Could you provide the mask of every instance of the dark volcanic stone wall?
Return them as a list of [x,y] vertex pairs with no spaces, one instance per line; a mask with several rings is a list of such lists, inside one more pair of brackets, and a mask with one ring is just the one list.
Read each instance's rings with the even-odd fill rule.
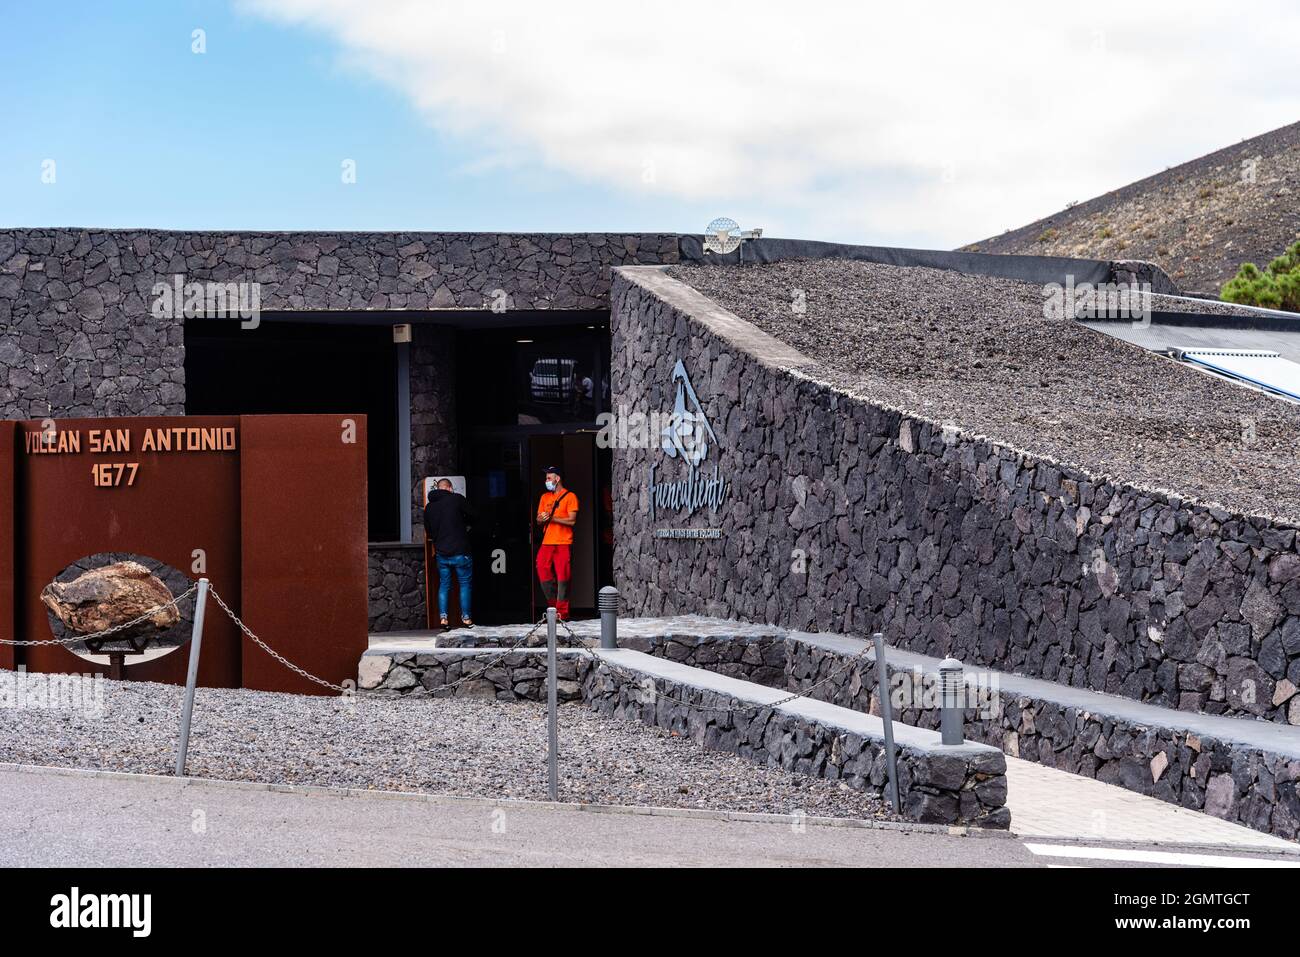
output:
[[152,287],[163,267],[177,260],[176,240],[155,245],[158,234],[105,233],[70,230],[0,231],[0,418],[25,418],[177,414],[184,413],[183,329],[177,321],[155,319],[151,313]]
[[[673,363],[682,358],[719,441],[706,464],[720,463],[733,488],[721,515],[648,519],[648,465],[673,466],[659,449],[618,449],[614,457],[617,583],[629,614],[652,616],[697,613],[859,635],[882,629],[897,646],[1171,706],[1300,724],[1300,564],[1295,529],[1119,485],[860,401],[733,346],[696,317],[619,272],[613,289],[613,406],[645,413],[673,408]],[[720,527],[721,540],[658,540],[654,527]]]
[[[634,675],[619,674],[603,662],[588,671],[581,684],[586,704],[602,715],[634,720],[687,737],[706,749],[727,751],[758,762],[797,773],[838,780],[854,790],[882,791],[886,784],[887,760],[883,738],[845,731],[830,719],[809,720],[779,708],[730,709],[735,701],[720,693],[657,677],[636,681]],[[1006,756],[994,749],[969,750],[971,746],[917,748],[903,743],[896,749],[898,793],[903,817],[925,823],[1008,829],[1012,821],[1007,803]],[[648,694],[647,679],[654,691]]]
[[393,544],[370,544],[368,552],[368,628],[370,632],[400,631],[426,628],[428,624],[426,613],[424,554],[423,545]]
[[[1001,748],[1011,756],[1083,775],[1291,840],[1300,839],[1300,763],[1294,757],[1178,728],[1160,727],[999,690],[999,707],[966,712],[965,737]],[[787,641],[786,685],[792,692],[812,688],[811,697],[856,710],[879,713],[874,663],[847,666],[844,655],[797,641]],[[901,708],[895,716],[904,724],[938,730],[941,717],[938,708]],[[919,675],[900,676],[909,669],[890,667],[891,680],[914,684]]]
[[262,311],[488,309],[504,292],[508,309],[595,309],[607,306],[610,267],[623,264],[677,262],[678,236],[663,234],[335,233],[177,232],[146,230],[0,229],[0,418],[183,414],[185,397],[183,319],[157,319],[152,314],[154,284],[182,274],[186,281],[258,282]]
[[[996,705],[964,712],[964,738],[998,747],[1011,756],[1089,777],[1292,840],[1300,838],[1300,761],[1289,755],[1177,727],[1163,727],[997,688]],[[748,629],[729,636],[694,636],[683,633],[627,640],[620,635],[620,645],[689,665],[782,689],[805,692],[812,698],[865,713],[880,714],[875,660],[850,660],[846,652],[826,649],[779,630],[757,635]],[[940,709],[920,706],[922,673],[900,664],[889,664],[890,687],[917,689],[895,700],[894,719],[905,725],[940,730]],[[925,677],[933,683],[937,677],[932,671]]]

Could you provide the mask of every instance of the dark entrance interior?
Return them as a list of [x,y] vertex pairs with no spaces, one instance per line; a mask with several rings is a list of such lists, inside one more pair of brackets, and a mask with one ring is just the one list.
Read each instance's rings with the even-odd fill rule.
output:
[[[480,516],[471,536],[474,553],[474,618],[481,623],[513,623],[540,618],[545,604],[534,569],[534,555],[541,536],[534,519],[546,465],[560,465],[581,506],[575,535],[571,605],[574,616],[594,616],[596,591],[612,581],[612,506],[609,450],[597,448],[598,416],[609,409],[609,333],[607,312],[491,314],[466,311],[423,317],[455,330],[456,409],[460,472],[466,476],[468,498]],[[400,539],[398,380],[399,361],[391,330],[393,316],[366,316],[364,322],[285,314],[263,318],[257,329],[243,329],[237,321],[190,319],[185,323],[187,414],[363,413],[369,420],[369,539],[375,543]]]
[[396,359],[390,326],[267,321],[265,316],[257,328],[245,329],[235,320],[186,319],[185,328],[186,415],[223,414],[272,414],[315,413],[366,414],[368,427],[368,536],[371,541],[392,541],[398,539],[396,388]]
[[544,490],[543,469],[555,465],[563,469],[566,487],[577,496],[580,506],[572,554],[571,610],[574,617],[593,617],[596,613],[596,593],[601,586],[612,583],[612,499],[609,487],[609,450],[597,448],[595,431],[579,431],[559,434],[475,439],[465,449],[467,492],[480,517],[474,536],[476,618],[486,624],[537,621],[546,607],[532,562],[542,535],[534,520],[538,500]]
[[612,580],[612,506],[609,450],[597,448],[598,415],[608,409],[609,340],[606,317],[592,323],[461,331],[457,338],[461,459],[469,496],[480,517],[475,536],[475,617],[484,623],[508,623],[538,620],[546,607],[532,562],[542,535],[534,520],[538,500],[544,488],[543,468],[554,465],[563,468],[566,486],[579,498],[579,521],[575,531],[570,599],[574,617],[594,616],[596,591]]

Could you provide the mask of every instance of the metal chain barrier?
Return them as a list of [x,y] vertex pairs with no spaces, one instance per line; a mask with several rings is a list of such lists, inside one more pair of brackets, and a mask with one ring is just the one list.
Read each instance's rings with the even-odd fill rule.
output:
[[[847,659],[823,678],[803,690],[769,703],[738,706],[715,707],[686,701],[656,689],[655,695],[677,704],[708,713],[747,713],[767,709],[773,709],[802,698],[809,697],[813,692],[842,674],[860,661],[864,661],[872,646],[868,645],[857,654]],[[616,679],[621,679],[626,683],[642,687],[646,676],[638,675],[607,660],[597,654],[570,628],[567,622],[560,621],[573,647],[581,648],[597,665],[603,664]]]
[[0,639],[0,645],[18,647],[65,645],[92,640],[98,640],[141,624],[163,609],[176,606],[179,614],[179,603],[193,595],[199,586],[195,583],[184,592],[148,610],[139,616],[128,621],[120,623],[98,632],[68,637],[29,641]]
[[210,588],[209,593],[220,607],[243,633],[262,650],[289,670],[314,683],[345,695],[352,690],[345,686],[332,683],[309,672],[292,662],[269,646],[246,625],[224,601],[215,588]]
[[[209,593],[221,608],[247,637],[271,657],[289,670],[314,683],[343,694],[352,693],[355,689],[333,683],[307,671],[273,649],[247,626],[224,601],[214,588],[210,588]],[[442,685],[414,690],[402,696],[404,698],[429,696],[455,688],[461,684],[482,676],[504,657],[516,651],[530,640],[545,622],[543,617],[527,633],[510,646],[493,655],[481,669],[461,676]]]
[[[656,695],[681,705],[712,713],[743,713],[775,708],[810,695],[814,691],[831,681],[866,657],[869,646],[833,670],[830,674],[801,691],[769,703],[738,706],[716,707],[688,702],[663,692],[656,691]],[[0,645],[20,647],[63,645],[104,638],[142,623],[164,608],[176,606],[193,595],[198,587],[196,583],[184,592],[130,620],[92,634],[32,641],[0,640]],[[209,593],[245,636],[285,668],[309,681],[342,694],[351,693],[354,689],[328,681],[299,666],[272,648],[245,624],[214,588],[210,588]],[[481,677],[505,657],[525,646],[546,622],[545,616],[534,623],[527,633],[492,656],[481,668],[438,686],[413,690],[402,697],[430,696],[454,689],[464,683]],[[604,665],[612,676],[640,688],[645,678],[601,657],[571,627],[568,621],[560,618],[559,623],[564,632],[564,646],[580,649],[596,665]]]
[[421,688],[413,690],[402,696],[403,698],[431,696],[444,691],[455,688],[463,683],[483,676],[497,663],[510,654],[525,646],[528,642],[546,622],[545,617],[539,619],[525,635],[513,644],[503,649],[491,657],[485,665],[478,671],[463,675],[450,682],[431,688]]

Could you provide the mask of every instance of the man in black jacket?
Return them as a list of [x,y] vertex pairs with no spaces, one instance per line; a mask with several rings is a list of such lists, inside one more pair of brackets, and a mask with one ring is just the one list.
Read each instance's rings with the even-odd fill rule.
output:
[[423,517],[427,538],[433,544],[439,576],[438,600],[441,627],[449,627],[448,608],[452,574],[459,580],[460,612],[463,626],[472,627],[471,606],[472,566],[468,528],[473,522],[474,514],[466,499],[453,491],[451,482],[444,478],[439,480],[429,494]]

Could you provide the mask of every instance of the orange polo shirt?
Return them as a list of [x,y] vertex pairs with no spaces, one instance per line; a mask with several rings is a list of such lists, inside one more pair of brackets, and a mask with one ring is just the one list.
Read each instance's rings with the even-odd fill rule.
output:
[[571,491],[561,488],[554,492],[543,492],[539,500],[538,513],[550,512],[553,504],[558,497],[563,499],[552,514],[552,521],[546,524],[542,544],[547,545],[571,545],[574,540],[574,527],[558,523],[553,519],[576,517],[579,506],[577,498]]

